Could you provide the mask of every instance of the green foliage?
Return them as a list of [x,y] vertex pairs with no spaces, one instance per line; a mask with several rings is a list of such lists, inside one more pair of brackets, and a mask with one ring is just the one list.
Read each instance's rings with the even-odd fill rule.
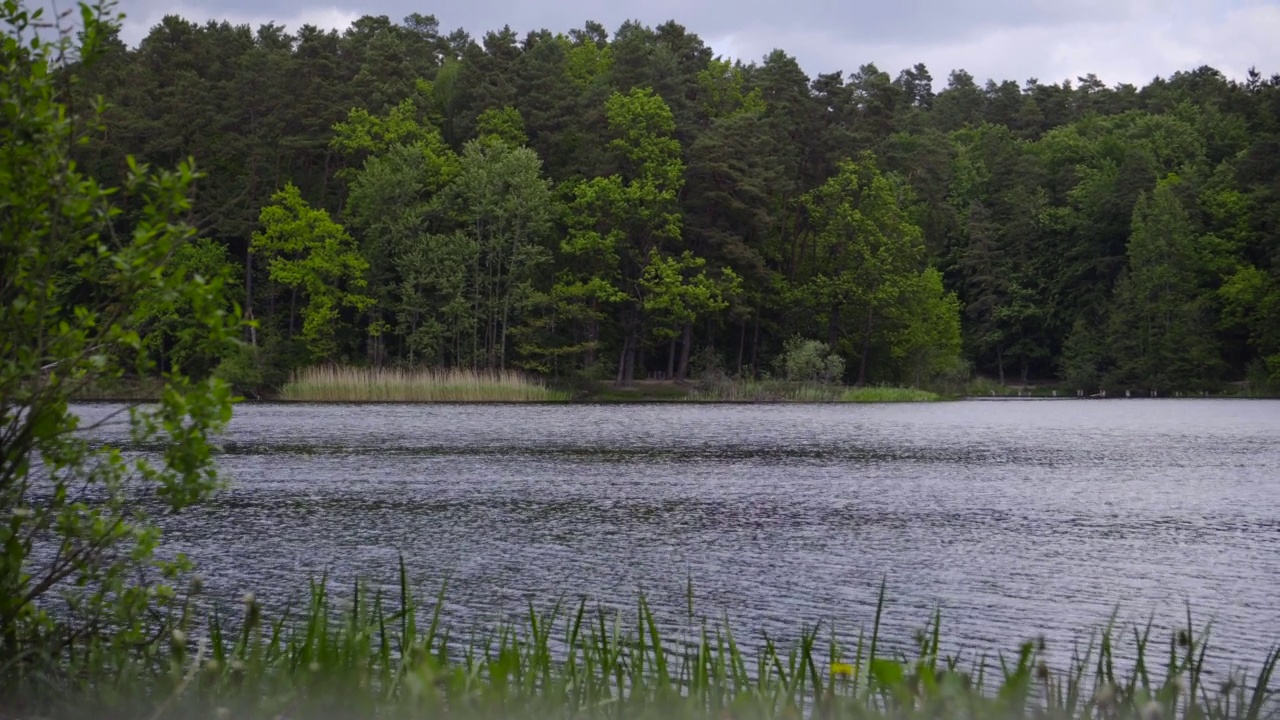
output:
[[890,386],[864,386],[845,389],[839,400],[843,402],[868,403],[928,402],[937,401],[943,399],[937,393],[917,388],[910,388]]
[[[736,379],[704,382],[690,395],[684,399],[701,402],[832,403],[930,402],[941,400],[940,396],[930,391],[889,386],[874,386],[852,387],[826,382],[802,382],[779,380],[765,380]],[[828,359],[833,358],[843,363],[837,356],[828,355]]]
[[686,251],[678,256],[664,257],[655,250],[650,253],[649,262],[644,268],[640,282],[645,291],[644,308],[654,319],[665,325],[678,326],[693,322],[697,318],[720,311],[729,306],[725,296],[733,296],[741,287],[740,279],[731,269],[722,268],[718,277],[708,276],[705,270],[706,260]]
[[[554,292],[574,318],[598,321],[600,305],[615,306],[625,335],[618,373],[618,381],[629,381],[634,369],[633,359],[648,290],[662,276],[673,276],[659,268],[651,273],[654,283],[644,284],[645,269],[650,261],[673,249],[682,234],[677,194],[683,183],[683,167],[679,143],[669,135],[674,131],[674,119],[667,104],[650,90],[637,89],[628,94],[614,93],[605,104],[608,123],[614,137],[608,144],[624,172],[572,184],[568,215],[569,234],[560,246],[563,253],[577,260],[575,271],[563,275]],[[690,267],[697,261],[690,258],[681,262]],[[659,304],[684,306],[679,300]]]
[[588,601],[544,610],[532,607],[521,619],[501,621],[481,633],[453,626],[443,616],[444,590],[431,603],[414,596],[404,569],[389,595],[371,593],[363,583],[340,597],[322,582],[314,583],[290,619],[272,617],[249,595],[240,613],[206,614],[191,596],[176,617],[177,631],[149,641],[138,655],[115,650],[86,657],[79,667],[85,682],[29,706],[56,720],[86,717],[159,717],[316,718],[446,717],[463,719],[575,717],[587,720],[638,718],[777,720],[808,716],[870,720],[1000,718],[1006,720],[1146,720],[1185,717],[1207,720],[1264,720],[1271,711],[1278,652],[1269,653],[1247,673],[1234,669],[1224,678],[1209,673],[1207,636],[1188,623],[1158,645],[1147,626],[1101,629],[1057,663],[1055,647],[1042,641],[950,653],[940,611],[920,625],[915,644],[889,642],[883,619],[889,610],[884,591],[854,644],[823,639],[825,627],[798,628],[784,639],[739,636],[728,619],[703,620],[690,587],[688,624],[661,619],[643,596],[626,613],[588,607]]
[[652,90],[637,88],[626,94],[615,93],[607,100],[605,110],[609,128],[614,137],[609,143],[609,147],[624,167],[623,174],[633,185],[639,185],[653,195],[650,201],[657,202],[663,200],[666,194],[676,192],[683,184],[683,166],[680,143],[673,137],[676,128],[674,116],[666,102]]
[[467,283],[471,297],[472,335],[471,365],[502,369],[507,368],[510,332],[524,325],[526,314],[536,312],[539,298],[536,289],[540,273],[550,262],[549,235],[558,209],[549,182],[542,174],[542,162],[532,150],[503,141],[493,142],[472,140],[464,147],[459,174],[443,195],[451,216],[476,254]]
[[[383,336],[389,328],[401,333],[411,364],[420,355],[437,357],[444,330],[432,324],[433,308],[455,298],[462,291],[459,277],[471,253],[465,250],[437,255],[434,261],[426,262],[427,247],[444,244],[453,251],[452,236],[436,237],[445,224],[439,194],[458,173],[458,158],[438,141],[431,143],[393,146],[381,154],[370,156],[352,180],[347,210],[349,223],[360,238],[361,255],[370,262],[368,277],[375,303],[370,309],[370,357],[375,363],[382,361]],[[450,259],[456,264],[443,264]]]
[[[195,313],[191,297],[175,293],[169,288],[155,288],[141,293],[136,300],[138,320],[144,344],[157,360],[158,369],[163,370],[167,367],[182,368],[190,374],[205,376],[228,352],[235,352],[235,346],[222,337],[210,335],[191,325],[191,318]],[[188,281],[215,286],[228,314],[239,313],[223,290],[236,282],[236,266],[232,265],[225,246],[207,238],[194,238],[176,245],[168,264],[176,282]]]
[[1244,265],[1225,280],[1217,292],[1223,307],[1221,319],[1224,328],[1247,334],[1250,345],[1256,349],[1260,357],[1258,374],[1262,374],[1271,383],[1280,385],[1280,326],[1273,320],[1280,316],[1280,281],[1251,265]]
[[[544,241],[556,210],[548,181],[541,174],[541,160],[527,147],[519,111],[509,107],[485,111],[477,121],[480,138],[466,144],[460,157],[445,146],[437,129],[405,120],[412,131],[399,133],[394,144],[353,143],[351,127],[336,126],[335,146],[372,152],[353,179],[348,214],[371,266],[370,278],[376,300],[371,315],[370,360],[380,364],[386,355],[382,335],[390,329],[403,338],[402,348],[411,364],[420,360],[492,368],[507,367],[511,328],[521,324],[524,311],[533,305],[535,275],[551,258]],[[394,109],[389,117],[374,121],[391,125],[398,117]],[[415,106],[406,100],[404,116]]]
[[[111,188],[84,172],[72,157],[102,123],[102,108],[69,106],[62,72],[80,72],[97,61],[115,26],[104,8],[80,6],[81,39],[75,68],[65,66],[74,49],[67,35],[31,34],[42,16],[13,0],[0,4],[0,101],[5,119],[0,127],[0,207],[5,208],[0,230],[0,543],[0,704],[10,709],[15,696],[72,679],[79,659],[106,649],[124,655],[151,642],[158,618],[170,608],[184,560],[157,557],[158,530],[148,522],[146,507],[177,511],[201,500],[219,486],[212,460],[211,436],[230,420],[232,397],[224,382],[183,374],[201,354],[215,355],[234,343],[242,327],[239,312],[227,301],[221,249],[195,240],[195,230],[182,220],[191,213],[190,192],[197,175],[188,161],[171,170],[154,170],[127,157],[124,186]],[[89,443],[69,402],[83,387],[160,372],[164,387],[155,402],[116,414],[132,442],[156,447],[150,457],[126,456],[116,444]]]
[[[433,151],[435,155],[442,156],[443,141],[439,130],[431,122],[423,123],[420,118],[422,111],[419,106],[422,102],[408,97],[379,117],[362,108],[353,108],[349,113],[346,121],[334,124],[331,147],[346,154],[366,153],[371,154],[383,153],[398,145],[423,147]],[[431,92],[431,87],[422,87],[427,94]]]
[[461,231],[426,235],[400,253],[397,260],[400,277],[400,298],[395,308],[399,320],[397,328],[405,337],[408,361],[412,364],[420,360],[445,364],[449,358],[466,358],[464,341],[474,337],[473,330],[475,326],[470,296],[467,291],[468,269],[474,267],[477,250],[473,240]]
[[612,65],[612,48],[607,44],[603,45],[584,37],[581,41],[570,44],[567,53],[566,72],[579,87],[586,87],[608,73]]
[[845,368],[844,360],[823,342],[801,338],[797,336],[788,340],[778,361],[779,368],[786,379],[793,382],[815,382],[830,383],[843,377]]
[[959,301],[955,294],[945,290],[941,273],[931,267],[911,278],[895,310],[899,316],[889,341],[890,353],[898,362],[904,379],[918,387],[943,379],[953,380],[964,369],[961,360],[961,334]]
[[[351,109],[347,121],[334,124],[330,146],[348,156],[365,158],[364,170],[368,170],[369,162],[394,151],[407,152],[411,149],[422,156],[421,176],[418,180],[428,192],[438,192],[457,172],[457,157],[445,143],[440,131],[430,120],[424,123],[420,117],[419,101],[409,98],[392,108],[384,116],[375,116],[361,108]],[[346,169],[345,174],[358,177],[361,171]]]
[[368,285],[363,275],[369,267],[342,226],[332,221],[325,210],[311,208],[302,198],[297,186],[289,184],[273,196],[273,204],[263,208],[260,219],[262,230],[253,234],[253,252],[268,259],[268,266],[271,280],[304,293],[305,304],[301,310],[302,324],[300,335],[314,359],[330,359],[337,351],[336,332],[342,308],[361,310],[372,304],[372,299],[356,291]]
[[750,114],[764,113],[765,107],[760,88],[749,88],[746,67],[721,59],[711,60],[706,69],[698,73],[698,84],[702,94],[705,98],[703,111],[710,117],[722,117],[739,113]]
[[1203,388],[1219,375],[1220,356],[1214,336],[1209,294],[1202,287],[1198,276],[1203,263],[1197,255],[1197,241],[1188,216],[1174,193],[1176,179],[1167,180],[1159,184],[1152,195],[1141,194],[1134,210],[1132,231],[1128,248],[1129,270],[1118,285],[1110,321],[1110,352],[1116,363],[1107,379],[1109,383],[1167,391],[1172,388]]
[[[249,252],[262,210],[287,183],[348,229],[368,263],[365,311],[343,313],[332,353],[376,366],[405,362],[466,366],[510,363],[567,378],[618,360],[621,381],[656,373],[699,348],[711,348],[734,374],[760,374],[795,332],[831,343],[866,382],[961,383],[968,367],[1004,383],[1011,372],[1023,387],[1062,375],[1136,385],[1240,381],[1280,362],[1268,290],[1255,297],[1241,269],[1254,268],[1273,286],[1280,267],[1280,124],[1280,78],[1254,73],[1237,82],[1208,67],[1155,79],[1144,87],[1113,86],[1093,75],[1055,84],[976,78],[960,69],[938,83],[925,65],[808,74],[782,49],[757,62],[729,61],[674,21],[654,28],[629,21],[612,34],[595,21],[563,32],[441,34],[436,19],[414,14],[400,23],[378,16],[361,17],[343,32],[194,22],[167,16],[134,48],[107,32],[97,40],[100,58],[67,87],[78,108],[106,95],[103,128],[73,150],[80,167],[111,185],[127,184],[126,153],[166,168],[193,154],[206,171],[191,216],[237,270],[223,281],[259,327],[244,338],[256,347],[244,369],[269,384],[285,378],[296,361],[297,297]],[[1135,312],[1142,276],[1129,254],[1138,199],[1171,173],[1183,179],[1172,191],[1187,217],[1204,346],[1189,353],[1207,360],[1204,376],[1140,377],[1154,365],[1119,360],[1138,351],[1112,347],[1117,319]],[[552,226],[533,243],[548,251],[515,286],[508,321],[493,321],[489,296],[507,283],[463,215],[452,188],[470,139],[534,151],[555,192]],[[731,270],[741,284],[688,323],[675,320],[643,283],[654,250],[667,265],[690,252],[712,278]],[[196,371],[222,363],[224,350],[184,345],[167,326],[176,314],[153,302],[153,347]],[[946,292],[958,299],[962,359],[955,361],[950,324],[910,327],[915,311],[942,318]],[[878,282],[892,256],[909,257],[914,273],[937,268],[944,292],[912,295],[932,281],[891,271],[901,282]],[[826,191],[872,156],[888,195],[862,170],[842,201]],[[841,248],[884,247],[876,232],[910,251],[861,255]],[[876,228],[866,244],[850,220],[857,211]],[[115,227],[127,233],[137,209],[127,204]]]
[[499,109],[490,109],[483,112],[477,119],[478,138],[485,140],[502,142],[514,147],[526,146],[528,139],[524,129],[524,122],[518,110],[509,106]]
[[1098,323],[1090,322],[1083,318],[1077,319],[1063,347],[1060,373],[1063,380],[1069,385],[1081,390],[1100,388],[1104,386],[1104,378],[1108,376],[1112,364],[1104,333]]
[[1009,128],[987,124],[952,134],[956,154],[950,203],[957,213],[956,238],[948,260],[962,280],[957,289],[963,304],[967,345],[980,361],[993,364],[1002,385],[1008,359],[1018,360],[1024,385],[1028,380],[1031,364],[1051,355],[1044,338],[1053,305],[1041,265],[1046,264],[1032,243],[1044,233],[1048,199],[1043,189],[1034,187],[1034,178],[1025,160],[1030,151],[1029,144],[1016,138]]
[[809,274],[795,289],[804,304],[825,317],[829,345],[838,348],[841,338],[851,337],[859,360],[858,385],[865,383],[871,353],[878,350],[909,361],[916,381],[955,363],[959,350],[957,301],[943,290],[939,273],[927,269],[921,229],[912,223],[900,199],[903,190],[877,169],[874,157],[868,154],[840,163],[838,174],[804,198],[815,231]]

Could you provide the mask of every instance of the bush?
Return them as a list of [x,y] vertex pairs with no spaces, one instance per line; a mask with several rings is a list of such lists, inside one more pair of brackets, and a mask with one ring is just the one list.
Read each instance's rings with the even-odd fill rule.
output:
[[843,376],[845,369],[845,361],[822,341],[804,339],[797,336],[787,341],[778,362],[780,369],[788,381],[796,382],[818,382],[827,383],[839,381]]
[[[196,174],[189,163],[170,171],[154,171],[131,160],[124,188],[102,187],[72,160],[73,149],[100,124],[100,116],[72,111],[62,93],[72,85],[62,74],[93,62],[100,43],[115,27],[100,8],[83,7],[79,48],[68,31],[29,37],[42,12],[28,10],[17,0],[0,4],[0,99],[5,121],[0,130],[0,208],[4,208],[0,236],[0,480],[0,708],[14,693],[73,671],[72,660],[105,647],[133,649],[162,629],[174,581],[186,565],[157,559],[158,530],[147,521],[146,506],[177,511],[206,497],[218,486],[208,437],[229,422],[231,391],[220,379],[191,380],[172,361],[160,366],[162,348],[144,339],[160,318],[167,336],[178,339],[194,355],[232,343],[242,328],[224,293],[223,276],[201,274],[173,261],[196,234],[182,219],[190,215],[189,191]],[[156,401],[114,416],[129,426],[130,441],[158,448],[152,459],[127,459],[118,447],[89,443],[68,403],[86,388],[109,387],[125,378],[163,379]]]
[[690,362],[690,371],[698,380],[700,385],[710,385],[719,384],[729,381],[729,376],[725,369],[721,356],[710,346],[705,346],[693,353]]
[[235,392],[253,397],[259,397],[267,385],[260,351],[252,346],[242,345],[236,347],[223,358],[213,373],[228,384]]
[[1246,369],[1246,373],[1244,385],[1244,394],[1253,397],[1274,397],[1280,394],[1280,355],[1265,359],[1259,358],[1250,363]]

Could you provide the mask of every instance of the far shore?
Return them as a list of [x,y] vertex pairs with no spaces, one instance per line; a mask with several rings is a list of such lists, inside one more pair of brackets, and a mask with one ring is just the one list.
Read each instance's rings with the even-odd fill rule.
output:
[[[906,387],[821,385],[775,381],[726,382],[717,384],[643,379],[621,386],[607,380],[566,389],[547,389],[546,394],[524,393],[517,397],[498,392],[479,395],[473,392],[460,393],[454,398],[447,389],[437,397],[399,397],[393,392],[371,396],[367,393],[351,390],[319,397],[275,391],[257,393],[241,392],[242,402],[315,403],[460,404],[544,403],[551,404],[651,404],[674,403],[710,404],[857,403],[912,403],[991,399],[1144,399],[1154,398],[1265,399],[1269,396],[1249,395],[1243,387],[1233,386],[1221,393],[1128,391],[1072,390],[1059,385],[999,385],[993,382],[975,382],[957,392],[940,392]],[[122,381],[115,387],[80,393],[76,399],[83,402],[149,402],[159,399],[159,381],[149,379]]]

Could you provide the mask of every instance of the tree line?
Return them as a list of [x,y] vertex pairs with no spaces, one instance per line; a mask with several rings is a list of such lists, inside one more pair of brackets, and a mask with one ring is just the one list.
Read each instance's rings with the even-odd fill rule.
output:
[[158,303],[145,338],[168,362],[197,373],[216,369],[243,386],[277,386],[297,366],[326,362],[526,369],[567,378],[681,378],[714,370],[745,377],[779,372],[788,342],[820,340],[841,359],[844,382],[922,384],[957,381],[978,373],[1006,382],[1057,381],[1088,389],[1212,390],[1228,382],[1280,383],[1280,75],[1231,80],[1208,66],[1134,85],[1107,86],[1094,75],[1058,83],[979,80],[957,69],[941,84],[920,64],[892,75],[873,65],[811,77],[782,49],[752,64],[725,60],[681,25],[625,23],[612,35],[594,21],[567,32],[443,32],[434,17],[414,14],[400,22],[364,16],[343,32],[164,19],[133,49],[112,34],[102,40],[103,54],[69,89],[77,104],[106,100],[101,129],[76,151],[87,173],[119,185],[129,172],[126,155],[165,168],[193,156],[200,171],[190,215],[202,238],[181,248],[174,261],[191,272],[223,278],[253,324],[236,350],[202,348],[185,341],[183,308]]

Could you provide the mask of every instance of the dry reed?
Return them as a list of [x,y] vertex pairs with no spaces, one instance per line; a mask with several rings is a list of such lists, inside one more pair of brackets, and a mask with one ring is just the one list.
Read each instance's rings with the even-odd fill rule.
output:
[[363,368],[339,366],[317,366],[295,371],[289,383],[282,388],[279,398],[290,401],[328,402],[539,402],[568,400],[567,394],[550,388],[541,379],[514,370],[480,371],[468,369],[437,369]]

